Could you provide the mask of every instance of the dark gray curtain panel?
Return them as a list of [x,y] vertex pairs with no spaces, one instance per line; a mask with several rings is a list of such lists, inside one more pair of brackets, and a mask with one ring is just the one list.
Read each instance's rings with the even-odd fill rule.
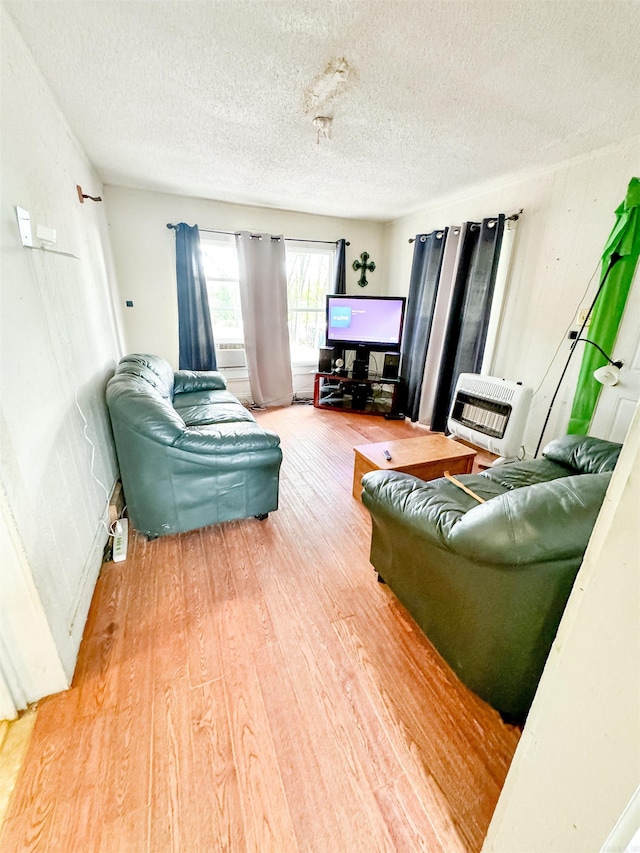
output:
[[431,430],[444,432],[457,379],[462,372],[478,373],[481,368],[486,340],[505,219],[503,214],[483,220],[482,223],[465,223],[459,263],[445,336],[445,344],[440,366],[431,422]]
[[190,370],[217,370],[213,332],[205,278],[200,247],[200,239],[198,225],[190,226],[185,223],[180,223],[174,227],[176,232],[176,264],[179,328],[179,368]]
[[405,318],[402,352],[402,363],[401,372],[405,385],[406,402],[405,413],[414,422],[418,420],[424,368],[433,319],[433,315],[446,238],[447,228],[426,234],[417,235],[414,244],[414,252]]
[[339,239],[336,243],[335,268],[334,274],[333,293],[338,294],[346,294],[346,239]]

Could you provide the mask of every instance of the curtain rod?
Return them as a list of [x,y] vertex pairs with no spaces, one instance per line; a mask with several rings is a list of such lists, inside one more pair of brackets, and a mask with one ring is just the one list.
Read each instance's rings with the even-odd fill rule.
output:
[[[334,245],[337,241],[318,240],[295,238],[283,238],[287,241],[314,243],[318,243]],[[211,229],[199,228],[199,231],[207,233],[213,233],[224,234],[232,236],[239,236],[240,232],[233,232]],[[171,223],[167,223],[167,229],[176,229],[177,226]],[[350,241],[345,241],[346,245],[350,245]]]
[[[506,217],[505,216],[505,221],[517,221],[522,213],[524,209],[522,207],[518,212]],[[408,242],[411,244],[415,242],[415,237],[413,238],[409,238]]]

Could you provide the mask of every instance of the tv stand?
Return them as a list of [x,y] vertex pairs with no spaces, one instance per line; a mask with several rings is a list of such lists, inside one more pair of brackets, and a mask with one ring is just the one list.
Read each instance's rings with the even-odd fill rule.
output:
[[401,379],[389,379],[377,374],[371,374],[362,378],[353,370],[344,375],[333,373],[315,373],[313,405],[317,408],[374,415],[388,416],[401,419],[403,415],[398,412],[398,406],[400,399]]

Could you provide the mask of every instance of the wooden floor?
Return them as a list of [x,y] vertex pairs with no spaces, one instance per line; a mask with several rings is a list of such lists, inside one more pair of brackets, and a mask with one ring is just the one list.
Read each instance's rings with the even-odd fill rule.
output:
[[352,497],[353,445],[418,434],[409,424],[297,406],[260,413],[259,423],[280,433],[283,446],[280,509],[262,523],[252,519],[151,541],[131,532],[128,560],[104,565],[97,584],[72,689],[41,702],[31,743],[0,840],[0,850],[120,853],[222,851],[356,853],[382,851],[479,851],[519,735],[459,683],[388,589],[378,583],[368,560],[370,521],[366,509]]

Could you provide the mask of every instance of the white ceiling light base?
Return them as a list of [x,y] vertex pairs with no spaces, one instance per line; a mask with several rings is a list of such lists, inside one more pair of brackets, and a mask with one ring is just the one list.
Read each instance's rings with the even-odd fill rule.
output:
[[331,133],[333,121],[332,117],[322,116],[316,116],[313,120],[313,124],[317,129],[317,143],[320,144],[321,137],[328,140],[331,138]]

